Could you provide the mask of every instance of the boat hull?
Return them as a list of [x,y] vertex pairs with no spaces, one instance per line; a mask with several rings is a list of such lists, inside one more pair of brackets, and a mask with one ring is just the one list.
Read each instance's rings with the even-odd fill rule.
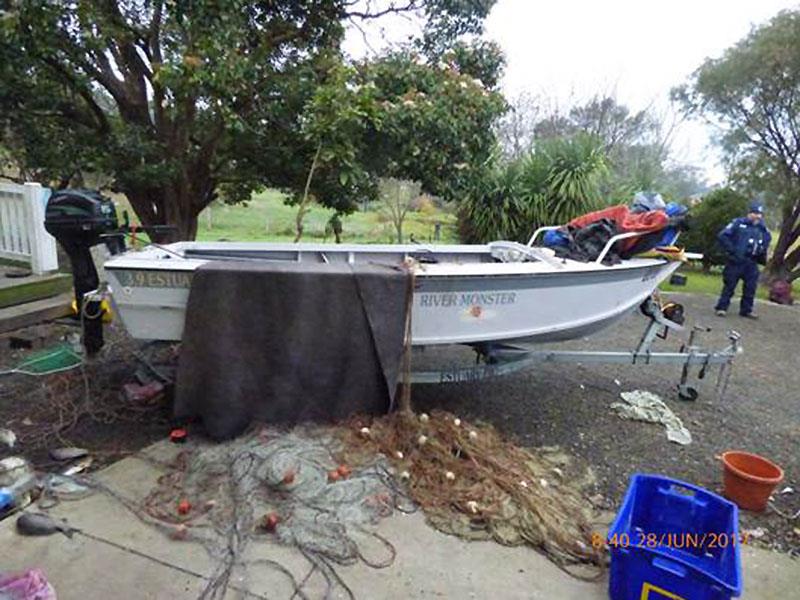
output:
[[422,281],[415,292],[412,316],[412,344],[419,345],[450,343],[463,344],[490,341],[501,341],[509,343],[539,343],[570,340],[590,335],[612,325],[637,308],[677,267],[677,263],[666,263],[656,266],[621,270],[610,273],[575,273],[541,274],[509,278],[495,277],[484,280],[472,278],[433,278]]
[[[471,252],[465,264],[423,265],[416,271],[412,315],[412,344],[418,346],[446,344],[470,344],[492,341],[512,343],[539,343],[566,340],[586,336],[610,326],[637,308],[680,264],[653,259],[628,261],[626,265],[587,267],[581,264],[580,269],[546,269],[538,271],[528,263],[491,265],[477,262]],[[197,265],[165,260],[150,269],[145,263],[133,264],[113,260],[106,264],[106,275],[112,288],[114,305],[128,332],[136,339],[177,341],[182,338],[192,274]]]

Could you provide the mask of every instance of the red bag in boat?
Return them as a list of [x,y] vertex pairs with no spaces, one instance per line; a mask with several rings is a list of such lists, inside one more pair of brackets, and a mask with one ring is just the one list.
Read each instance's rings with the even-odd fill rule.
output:
[[[589,213],[574,219],[568,223],[568,227],[579,229],[605,218],[614,222],[619,232],[623,233],[636,231],[637,232],[650,233],[664,229],[669,223],[669,218],[665,212],[661,210],[637,213],[632,213],[626,205],[618,205]],[[636,244],[639,238],[635,237],[621,241],[620,245],[623,252]]]

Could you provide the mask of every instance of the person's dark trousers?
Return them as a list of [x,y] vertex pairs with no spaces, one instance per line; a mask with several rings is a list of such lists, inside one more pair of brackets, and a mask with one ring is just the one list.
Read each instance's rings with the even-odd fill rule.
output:
[[719,299],[715,308],[717,310],[727,310],[739,280],[743,280],[743,291],[739,311],[740,315],[747,315],[752,312],[759,275],[758,267],[755,262],[749,260],[745,260],[740,262],[730,262],[724,267],[723,274],[723,289]]

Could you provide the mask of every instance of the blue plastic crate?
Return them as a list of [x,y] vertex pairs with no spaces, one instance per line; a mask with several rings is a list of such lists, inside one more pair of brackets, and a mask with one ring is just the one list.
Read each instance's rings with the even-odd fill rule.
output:
[[738,509],[735,504],[702,488],[680,481],[656,475],[635,474],[632,478],[621,508],[609,531],[608,540],[611,556],[609,595],[612,600],[726,600],[740,595],[742,587]]

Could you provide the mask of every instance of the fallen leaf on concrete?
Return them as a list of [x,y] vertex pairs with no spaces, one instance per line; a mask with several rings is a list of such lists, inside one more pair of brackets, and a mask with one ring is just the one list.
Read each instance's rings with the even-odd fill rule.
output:
[[768,531],[764,528],[758,527],[756,528],[742,531],[746,537],[751,537],[757,539],[762,538]]

